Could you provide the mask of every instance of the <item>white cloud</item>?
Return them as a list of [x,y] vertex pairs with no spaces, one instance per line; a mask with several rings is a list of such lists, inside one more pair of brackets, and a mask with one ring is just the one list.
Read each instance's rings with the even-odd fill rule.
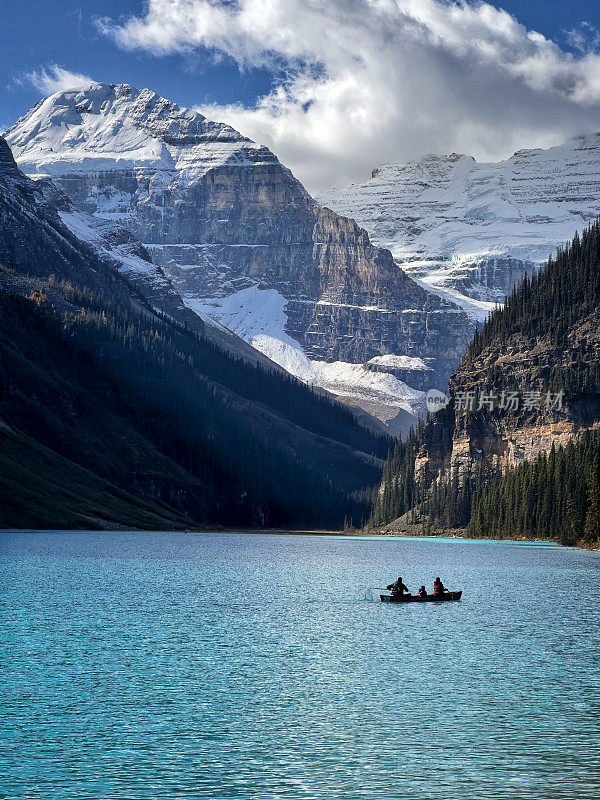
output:
[[530,31],[507,13],[486,3],[447,2],[443,0],[168,0],[149,0],[145,15],[117,24],[105,19],[98,23],[101,30],[126,49],[141,49],[156,54],[185,53],[202,46],[234,58],[243,67],[268,65],[280,76],[276,88],[253,107],[216,106],[200,109],[211,118],[226,121],[246,134],[271,147],[311,190],[363,178],[380,162],[416,157],[426,152],[468,152],[480,159],[504,157],[523,146],[548,146],[562,141],[566,136],[600,127],[600,56],[585,49],[576,57],[540,34]]
[[93,83],[93,79],[82,74],[72,72],[56,64],[53,64],[46,67],[26,73],[25,80],[45,95],[49,95],[59,91],[78,88]]
[[597,54],[600,50],[600,30],[595,26],[587,21],[583,21],[576,27],[566,31],[565,36],[567,43],[581,54],[586,54],[592,52]]

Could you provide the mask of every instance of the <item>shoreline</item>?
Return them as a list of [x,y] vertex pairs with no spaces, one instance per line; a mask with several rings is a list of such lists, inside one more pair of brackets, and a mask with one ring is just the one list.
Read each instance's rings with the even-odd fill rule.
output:
[[56,529],[0,528],[0,533],[17,534],[29,533],[34,534],[56,533],[73,534],[109,534],[113,533],[136,534],[184,534],[189,535],[224,534],[231,533],[249,535],[323,536],[328,536],[369,539],[420,539],[455,540],[525,544],[549,544],[600,553],[600,545],[581,542],[571,545],[564,545],[560,542],[549,538],[510,538],[476,537],[465,536],[462,529],[451,529],[447,532],[438,532],[429,534],[418,531],[396,531],[356,530],[348,531],[341,530],[266,528],[232,528],[219,526],[213,527],[182,529],[141,529],[117,527],[98,530],[90,529]]

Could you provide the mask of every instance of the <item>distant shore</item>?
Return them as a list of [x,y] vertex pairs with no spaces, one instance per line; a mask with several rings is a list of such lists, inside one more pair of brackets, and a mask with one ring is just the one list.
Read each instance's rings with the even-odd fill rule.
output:
[[[561,545],[562,543],[550,538],[538,538],[534,539],[509,537],[502,539],[491,537],[472,537],[467,534],[467,529],[460,528],[434,531],[430,533],[423,532],[421,524],[412,525],[401,530],[385,529],[380,530],[372,529],[333,530],[272,528],[236,528],[221,526],[202,527],[185,529],[181,528],[171,529],[138,529],[115,525],[109,528],[99,529],[32,529],[0,528],[0,533],[78,533],[82,534],[93,533],[146,533],[167,534],[182,533],[190,535],[199,534],[237,533],[244,534],[265,535],[354,537],[380,539],[384,537],[389,538],[457,539],[473,541],[495,541],[500,542],[554,544]],[[579,542],[574,545],[567,545],[581,549],[600,552],[600,544],[594,543]]]

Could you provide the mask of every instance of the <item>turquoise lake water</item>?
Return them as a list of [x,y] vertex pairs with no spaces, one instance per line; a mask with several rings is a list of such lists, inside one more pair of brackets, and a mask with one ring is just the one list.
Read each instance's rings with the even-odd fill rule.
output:
[[[1,533],[0,590],[2,629],[0,659],[0,797],[48,800],[152,800],[159,798],[362,800],[600,799],[600,554],[543,545],[448,540],[221,534],[151,534]],[[448,587],[465,590],[461,603],[390,606],[367,588],[387,584],[400,574],[411,589],[440,575]]]

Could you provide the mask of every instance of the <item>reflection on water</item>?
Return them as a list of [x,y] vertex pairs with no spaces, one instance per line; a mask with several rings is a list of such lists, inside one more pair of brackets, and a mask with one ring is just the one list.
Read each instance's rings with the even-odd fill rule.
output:
[[[4,701],[0,714],[0,797],[52,800],[153,800],[157,798],[379,800],[392,798],[586,800],[600,797],[600,615],[597,591],[600,555],[555,547],[453,540],[348,538],[225,534],[0,534],[2,559],[0,577],[3,628],[0,673]],[[412,590],[440,574],[447,587],[465,590],[461,603],[392,606],[378,602],[378,590],[401,574]]]

